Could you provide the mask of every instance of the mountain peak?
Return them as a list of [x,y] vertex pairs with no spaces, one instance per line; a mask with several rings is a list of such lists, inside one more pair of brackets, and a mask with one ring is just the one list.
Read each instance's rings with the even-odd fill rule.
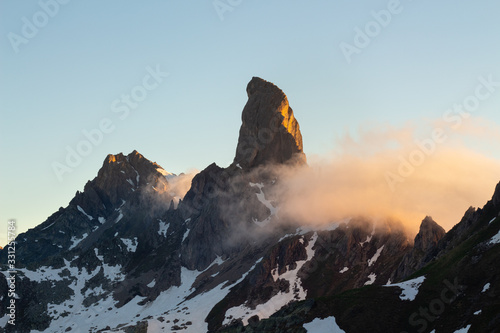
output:
[[496,186],[493,197],[492,196],[492,201],[494,206],[500,206],[500,181]]
[[[135,150],[127,155],[122,154],[124,153],[119,153],[115,155],[111,154],[107,155],[103,163],[102,167],[99,171],[98,177],[103,176],[108,172],[114,173],[125,170],[126,166],[130,166],[132,169],[136,170],[141,174],[141,170],[150,173],[156,171],[162,167],[155,162],[153,162],[148,160],[141,154]],[[124,163],[123,166],[119,164]]]
[[118,205],[139,188],[149,183],[157,189],[162,191],[166,190],[166,180],[163,174],[167,173],[157,163],[150,161],[135,150],[127,155],[120,153],[107,155],[100,170],[99,169],[97,177],[85,186],[85,191],[90,191],[93,187],[99,194],[109,198],[110,203],[114,205]]
[[446,233],[444,229],[429,216],[426,216],[421,223],[419,232],[415,238],[415,248],[420,250],[425,251],[432,247],[437,245],[438,241],[443,238]]
[[132,164],[135,165],[142,163],[151,164],[158,166],[155,162],[152,162],[148,160],[141,154],[136,150],[133,150],[132,152],[127,155],[122,154],[124,153],[119,153],[115,155],[113,154],[108,154],[104,162],[104,165],[113,163],[117,163],[119,164],[123,162],[127,162]]
[[242,120],[234,164],[238,164],[243,167],[252,167],[272,163],[305,163],[305,155],[303,151],[302,137],[299,125],[285,95],[282,90],[272,83],[254,76],[247,86],[248,100],[242,112]]
[[276,95],[281,95],[281,98],[286,99],[287,99],[286,95],[284,94],[282,90],[272,83],[263,79],[259,77],[252,77],[251,81],[247,84],[247,88],[246,89],[248,97],[249,97],[254,94],[260,92],[278,94]]

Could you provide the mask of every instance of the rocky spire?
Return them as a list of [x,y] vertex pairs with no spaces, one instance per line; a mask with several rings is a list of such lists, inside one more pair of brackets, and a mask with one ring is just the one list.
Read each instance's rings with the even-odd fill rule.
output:
[[302,138],[299,126],[290,107],[286,96],[276,85],[254,76],[247,86],[248,100],[242,112],[242,120],[234,164],[238,164],[242,167],[252,167],[269,163],[305,163],[305,155],[303,151]]
[[446,233],[444,229],[433,220],[431,216],[426,216],[421,223],[419,233],[416,235],[414,245],[415,248],[424,252],[433,247],[436,246],[440,239],[443,238]]
[[419,232],[414,239],[414,246],[403,258],[398,268],[393,274],[392,281],[398,281],[407,277],[427,264],[434,256],[439,242],[446,234],[445,230],[429,216],[426,216],[421,223]]
[[112,205],[118,205],[127,197],[140,186],[150,182],[155,185],[160,178],[164,184],[162,174],[156,170],[161,167],[157,164],[148,160],[135,150],[126,156],[121,153],[115,155],[109,154],[104,161],[102,166],[98,173],[97,177],[86,185],[85,191],[90,190],[90,187],[97,189],[101,193],[108,197]]

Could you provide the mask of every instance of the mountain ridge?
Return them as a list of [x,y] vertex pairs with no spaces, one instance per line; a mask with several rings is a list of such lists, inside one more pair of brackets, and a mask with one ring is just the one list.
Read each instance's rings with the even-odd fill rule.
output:
[[[0,330],[13,331],[79,332],[304,332],[307,323],[333,317],[342,330],[349,332],[419,331],[423,327],[440,332],[452,332],[472,322],[472,331],[500,325],[500,316],[495,310],[500,273],[493,264],[499,260],[497,234],[500,227],[500,182],[496,186],[493,198],[481,209],[470,208],[459,223],[446,233],[431,217],[425,217],[415,238],[410,239],[399,221],[354,217],[320,226],[296,225],[279,215],[279,198],[273,197],[273,188],[282,185],[283,180],[273,166],[307,166],[299,125],[284,93],[273,83],[254,77],[247,86],[248,101],[242,112],[242,122],[234,162],[225,168],[212,164],[194,176],[186,193],[175,193],[175,177],[134,150],[129,154],[107,155],[96,177],[85,184],[83,192],[77,192],[66,208],[61,208],[40,225],[17,237],[18,277],[16,291],[18,295],[17,328],[7,325],[7,312],[0,319]],[[421,307],[428,307],[441,292],[444,282],[458,285],[454,301],[462,312],[446,307],[438,319],[423,321],[422,316],[409,320]],[[6,279],[0,279],[0,290],[4,296],[8,288]],[[0,249],[0,264],[6,264],[7,252]],[[1,297],[0,304],[5,309],[10,299]],[[489,291],[480,292],[487,282],[491,284]],[[479,307],[484,313],[476,316]],[[484,325],[476,318],[484,318]],[[401,282],[409,278],[414,282]]]

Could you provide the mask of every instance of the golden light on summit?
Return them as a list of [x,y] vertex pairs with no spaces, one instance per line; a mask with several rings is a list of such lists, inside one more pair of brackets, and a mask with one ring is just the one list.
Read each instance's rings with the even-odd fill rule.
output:
[[285,128],[293,137],[295,141],[297,147],[301,152],[303,149],[302,137],[300,131],[300,127],[294,116],[293,111],[289,105],[288,99],[285,95],[278,109],[283,117],[283,119],[281,123]]

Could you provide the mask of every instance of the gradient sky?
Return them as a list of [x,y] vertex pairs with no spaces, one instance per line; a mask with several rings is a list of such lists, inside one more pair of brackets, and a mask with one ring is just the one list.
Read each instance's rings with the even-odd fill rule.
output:
[[[245,88],[252,76],[259,76],[278,85],[286,94],[300,124],[306,153],[310,156],[327,154],[336,148],[337,139],[348,133],[356,139],[360,129],[372,126],[401,126],[415,120],[438,119],[451,107],[473,93],[480,76],[500,80],[500,4],[497,0],[459,1],[402,0],[388,23],[370,37],[370,43],[353,55],[349,64],[340,47],[342,42],[354,45],[356,27],[364,30],[367,23],[374,20],[372,12],[387,9],[392,1],[257,1],[211,1],[67,1],[51,16],[41,13],[43,3],[53,4],[56,0],[28,1],[7,0],[0,2],[0,147],[2,159],[0,166],[0,245],[5,243],[8,218],[16,218],[19,233],[41,223],[61,206],[65,207],[77,191],[95,176],[107,154],[128,153],[135,149],[170,172],[178,173],[203,168],[215,161],[220,166],[228,166],[234,157],[242,110],[247,98]],[[58,180],[51,166],[55,162],[64,163],[67,146],[74,148],[84,137],[81,131],[96,128],[104,117],[110,119],[115,127],[72,171]],[[112,109],[112,103],[141,83],[149,68],[157,68],[170,74],[123,120]],[[500,89],[482,103],[475,113],[490,124],[500,124]],[[42,27],[15,47],[11,41],[13,34],[23,38],[23,26],[36,20]],[[500,159],[497,145],[486,149],[486,155]],[[222,13],[217,12],[214,3],[230,9]]]

